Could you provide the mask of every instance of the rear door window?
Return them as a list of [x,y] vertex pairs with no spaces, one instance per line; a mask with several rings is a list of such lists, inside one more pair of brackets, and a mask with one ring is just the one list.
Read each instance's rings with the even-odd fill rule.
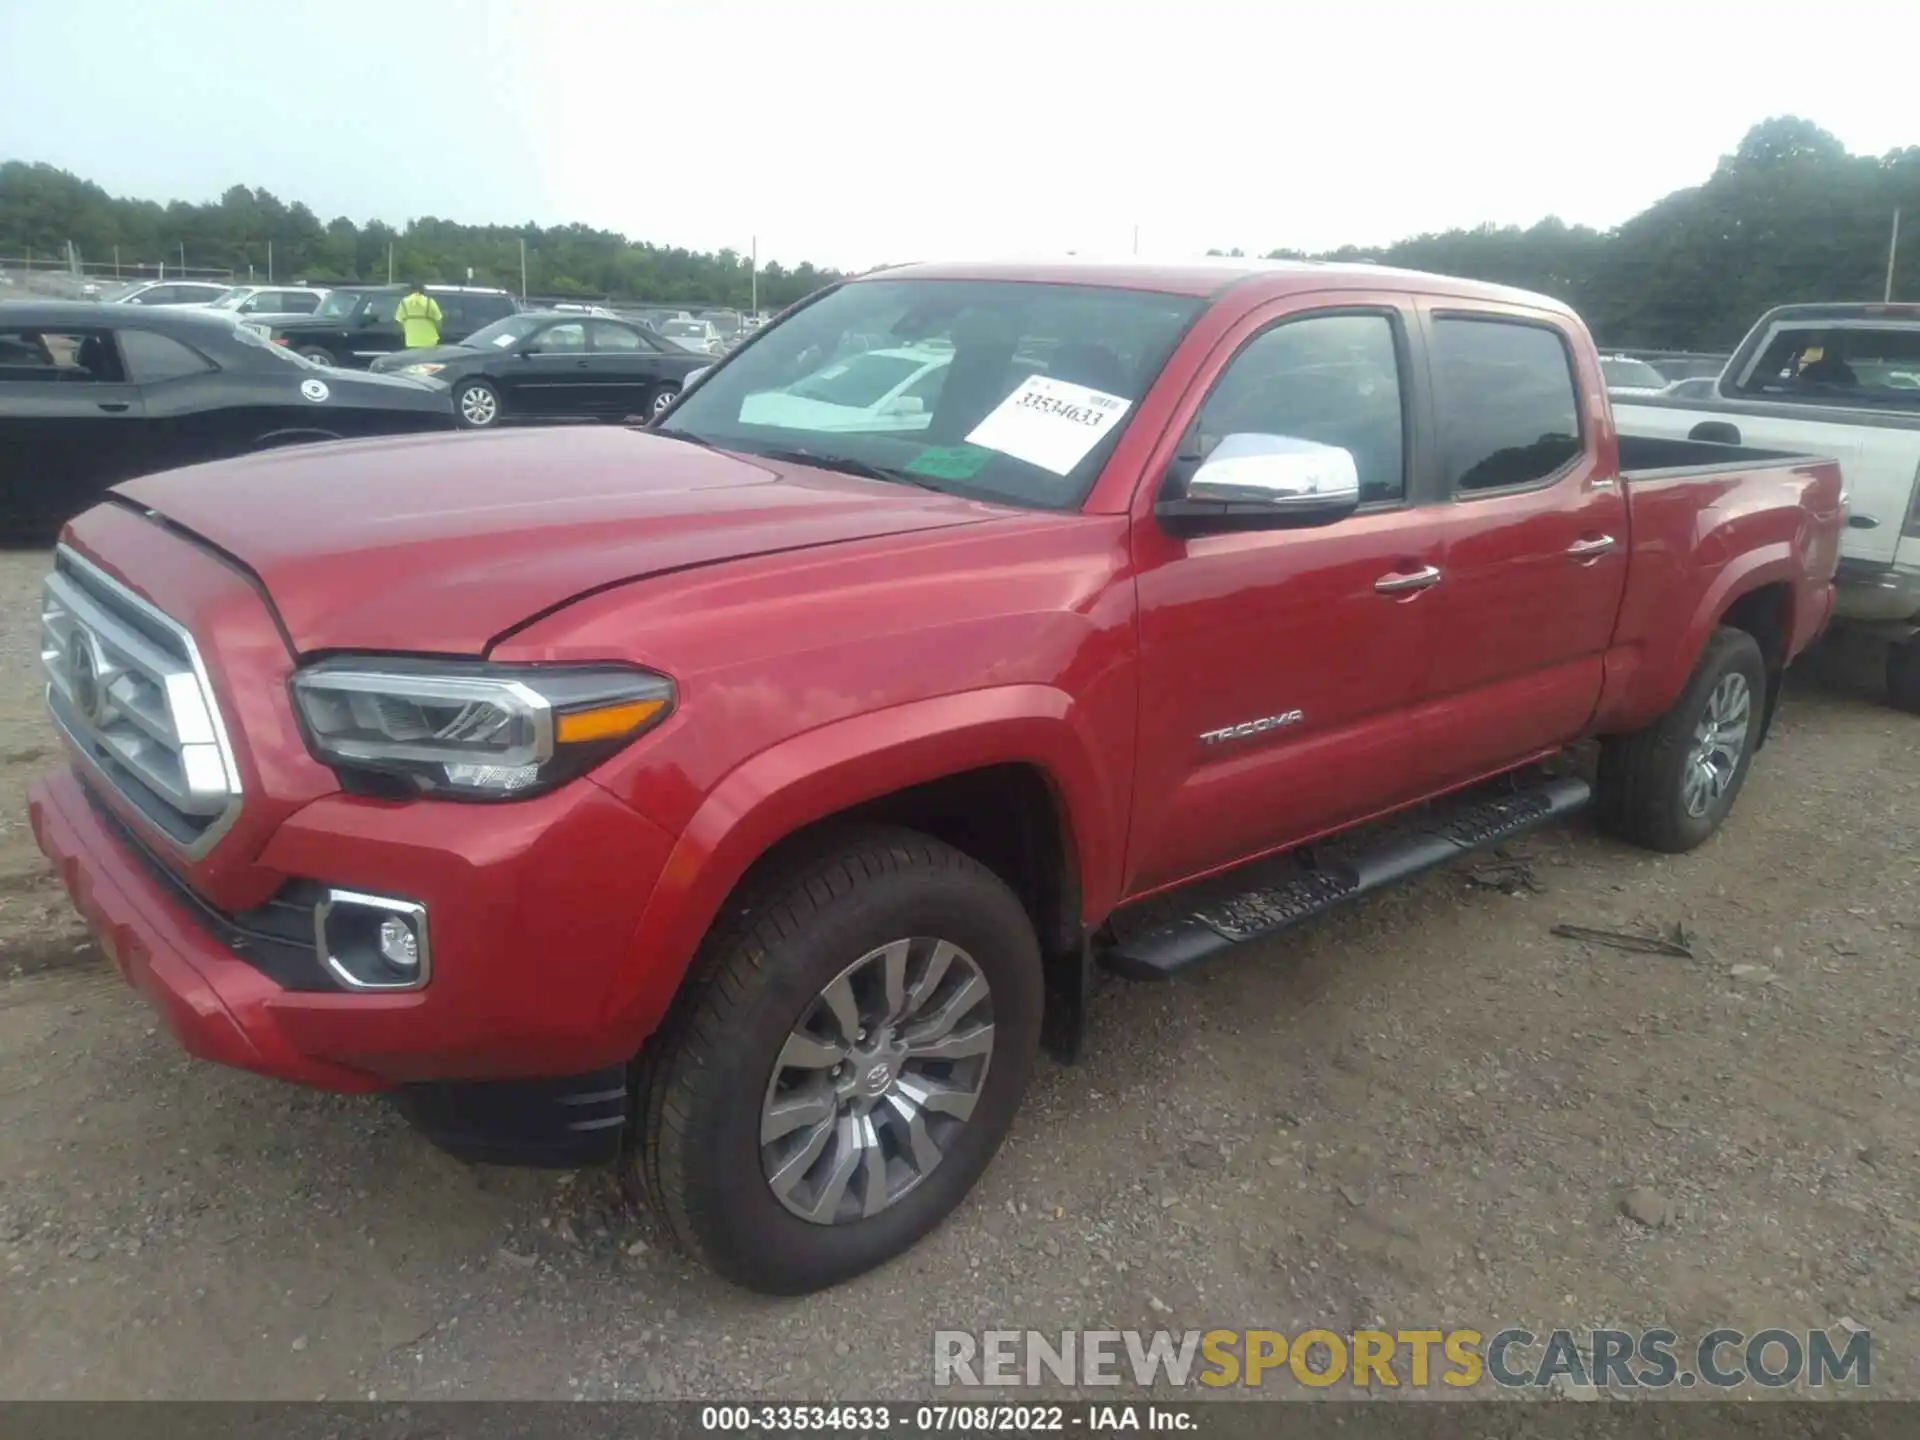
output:
[[1448,316],[1435,319],[1430,355],[1441,457],[1449,486],[1455,495],[1521,489],[1547,483],[1583,452],[1578,396],[1570,354],[1560,333],[1547,325],[1492,317]]
[[644,351],[652,351],[656,348],[634,329],[625,326],[602,321],[595,321],[588,326],[592,347],[598,352],[632,353]]
[[[461,307],[465,322],[476,329],[513,313],[515,309],[509,296],[500,295],[472,294],[459,297],[457,302]],[[447,302],[443,297],[441,303],[444,310]]]
[[183,343],[153,332],[129,329],[120,332],[119,341],[126,360],[128,377],[135,384],[154,384],[214,370],[215,366],[203,356]]

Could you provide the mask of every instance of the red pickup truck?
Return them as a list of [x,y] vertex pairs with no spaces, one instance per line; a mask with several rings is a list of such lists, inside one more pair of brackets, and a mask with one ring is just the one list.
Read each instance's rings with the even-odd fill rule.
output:
[[[1772,716],[1782,670],[1827,621],[1843,511],[1835,464],[1726,446],[1616,436],[1592,339],[1569,310],[1537,295],[1366,266],[895,267],[821,292],[703,374],[652,427],[417,437],[270,453],[127,482],[67,528],[43,597],[48,699],[71,763],[33,788],[32,828],[109,955],[193,1054],[321,1088],[388,1092],[432,1139],[474,1160],[632,1164],[679,1238],[736,1283],[791,1294],[846,1280],[909,1247],[968,1194],[1008,1130],[1039,1053],[1075,1054],[1094,966],[1155,978],[1583,805],[1627,840],[1673,853],[1701,844],[1726,818]],[[1597,769],[1558,758],[1598,737]]]

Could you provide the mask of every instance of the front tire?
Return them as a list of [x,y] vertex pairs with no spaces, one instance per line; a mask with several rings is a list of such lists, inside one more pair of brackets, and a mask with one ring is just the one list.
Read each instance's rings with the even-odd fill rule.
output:
[[755,884],[716,922],[675,1011],[643,1056],[638,1104],[641,1184],[680,1242],[727,1280],[764,1294],[801,1295],[844,1282],[899,1255],[936,1227],[965,1197],[1002,1144],[1027,1086],[1038,1049],[1043,1000],[1041,958],[1031,922],[1010,888],[976,861],[941,843],[907,829],[856,829]]
[[462,428],[479,429],[493,428],[500,422],[502,407],[498,391],[484,380],[469,380],[460,385],[454,395],[456,417]]
[[1920,639],[1912,639],[1890,646],[1886,663],[1886,681],[1888,700],[1893,707],[1911,714],[1920,714]]
[[1767,699],[1767,671],[1757,640],[1744,631],[1723,627],[1711,634],[1701,659],[1681,695],[1664,715],[1638,733],[1608,738],[1602,745],[1598,778],[1597,813],[1603,828],[1631,843],[1664,853],[1683,853],[1697,847],[1715,833],[1730,812],[1746,778],[1760,737]]

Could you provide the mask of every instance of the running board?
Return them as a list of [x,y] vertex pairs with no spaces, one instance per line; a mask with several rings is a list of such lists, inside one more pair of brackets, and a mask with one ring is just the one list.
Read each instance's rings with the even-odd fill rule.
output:
[[1531,781],[1523,787],[1490,795],[1483,789],[1435,806],[1415,820],[1346,855],[1303,865],[1291,859],[1282,861],[1290,872],[1276,877],[1265,863],[1248,869],[1265,870],[1271,878],[1224,877],[1229,883],[1238,878],[1242,888],[1221,891],[1209,882],[1213,895],[1196,906],[1189,903],[1170,919],[1122,936],[1101,956],[1106,968],[1128,979],[1166,980],[1191,966],[1237,946],[1271,936],[1284,929],[1471,852],[1501,843],[1579,810],[1591,799],[1590,785],[1578,778],[1562,776]]

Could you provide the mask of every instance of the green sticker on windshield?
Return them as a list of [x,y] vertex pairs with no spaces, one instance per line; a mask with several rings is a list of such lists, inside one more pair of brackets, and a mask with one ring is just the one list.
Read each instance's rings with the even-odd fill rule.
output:
[[992,460],[994,452],[983,448],[969,445],[944,447],[938,446],[925,449],[903,467],[907,472],[947,479],[966,479],[978,474]]

